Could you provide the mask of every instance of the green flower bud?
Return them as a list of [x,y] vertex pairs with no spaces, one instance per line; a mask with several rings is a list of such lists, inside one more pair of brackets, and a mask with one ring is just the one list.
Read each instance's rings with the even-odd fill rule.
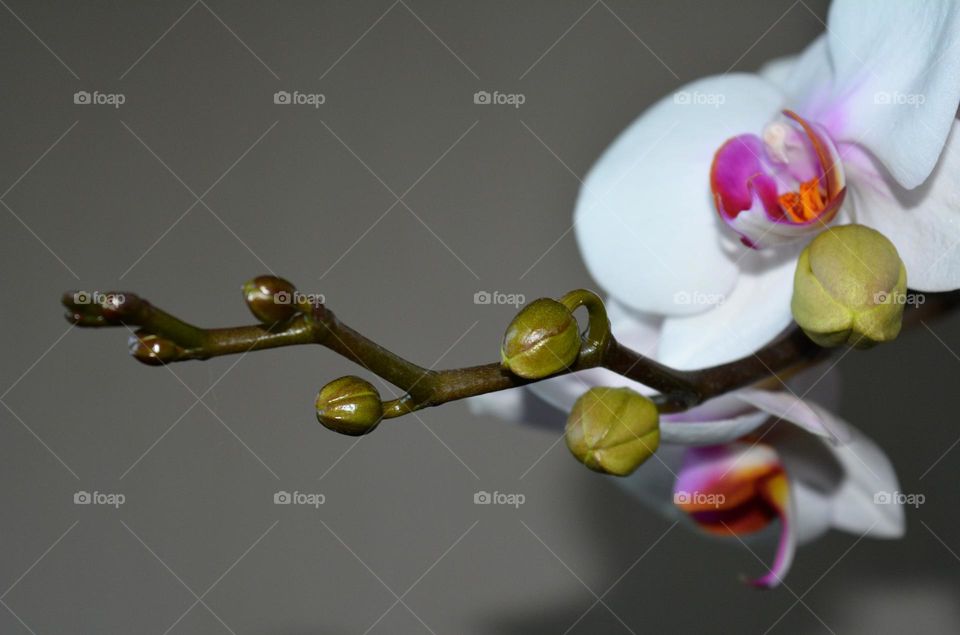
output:
[[149,365],[162,365],[176,360],[183,351],[172,341],[144,331],[138,331],[129,337],[128,347],[130,354],[140,362]]
[[538,379],[557,373],[575,362],[579,353],[581,340],[577,322],[571,311],[561,303],[548,298],[541,298],[532,302],[517,314],[506,330],[501,349],[502,366],[519,376],[529,379]]
[[365,380],[355,376],[345,376],[330,382],[320,390],[316,400],[316,414],[318,421],[328,429],[350,436],[359,436],[369,433],[378,425],[382,418],[382,404],[379,394],[374,386]]
[[817,236],[802,252],[797,263],[791,307],[795,321],[813,341],[821,346],[830,347],[846,344],[859,348],[867,348],[881,342],[893,340],[900,331],[907,285],[906,270],[893,244],[879,232],[861,225],[848,225],[828,229]]
[[296,314],[298,309],[295,303],[298,294],[294,285],[285,279],[270,275],[263,275],[246,282],[243,286],[243,292],[246,304],[255,317],[264,324],[273,324],[284,321]]
[[572,454],[587,467],[598,472],[620,476],[627,476],[648,459],[658,448],[660,439],[659,424],[659,413],[656,406],[651,400],[628,388],[593,387],[582,395],[574,405],[568,417],[565,432],[566,443]]

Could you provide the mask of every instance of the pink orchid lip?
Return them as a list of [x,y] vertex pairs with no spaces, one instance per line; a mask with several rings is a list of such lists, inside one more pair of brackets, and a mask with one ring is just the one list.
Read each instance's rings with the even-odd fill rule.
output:
[[674,487],[674,504],[683,511],[703,530],[713,535],[736,536],[752,534],[764,529],[779,518],[781,526],[779,543],[774,562],[767,574],[747,582],[754,586],[768,588],[776,586],[785,574],[792,558],[793,547],[790,518],[790,486],[787,474],[772,448],[758,444],[734,443],[725,445],[694,448],[688,451],[687,458]]
[[754,134],[739,135],[727,140],[716,152],[711,167],[710,182],[716,208],[722,219],[741,235],[742,242],[752,248],[795,239],[810,234],[833,220],[842,205],[846,190],[842,164],[835,146],[827,133],[790,110],[784,110],[782,119],[768,128],[775,133],[764,139]]
[[[779,478],[784,472],[778,461],[771,461],[739,465],[734,461],[725,460],[708,469],[686,469],[682,471],[675,490],[682,495],[675,497],[675,503],[706,531],[719,534],[746,534],[761,530],[778,516],[777,509],[768,502],[765,494],[767,480]],[[697,454],[705,454],[710,448],[698,449]]]

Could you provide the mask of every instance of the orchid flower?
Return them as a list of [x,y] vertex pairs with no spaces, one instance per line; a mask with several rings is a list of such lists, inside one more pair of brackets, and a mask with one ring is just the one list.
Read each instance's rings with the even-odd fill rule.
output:
[[761,441],[747,439],[723,445],[690,448],[685,451],[673,489],[673,503],[706,533],[724,536],[748,536],[767,528],[775,519],[780,521],[780,537],[774,560],[766,574],[749,581],[754,586],[770,588],[782,582],[792,562],[796,546],[816,539],[831,527],[859,535],[887,538],[901,537],[904,529],[903,509],[899,504],[878,504],[884,492],[896,491],[896,477],[884,454],[860,432],[849,429],[853,437],[844,444],[825,443],[798,451],[800,441],[791,435],[779,436],[773,433]]
[[[692,521],[692,525],[710,534],[749,536],[780,521],[779,547],[768,574],[752,581],[756,586],[773,587],[787,574],[796,546],[814,540],[831,527],[856,534],[890,539],[903,535],[904,519],[901,505],[875,505],[877,493],[898,491],[897,477],[885,454],[871,440],[814,401],[835,402],[838,393],[834,376],[814,367],[785,380],[779,391],[748,387],[709,401],[684,413],[660,415],[660,447],[656,454],[631,476],[613,480],[644,502],[668,516]],[[577,398],[592,386],[628,387],[647,396],[654,391],[606,369],[592,369],[519,388],[472,398],[468,402],[475,413],[559,429]],[[607,306],[615,336],[634,350],[653,355],[665,321],[649,316],[642,318],[613,299]]]
[[665,316],[658,358],[677,368],[704,367],[749,355],[791,323],[790,298],[796,257],[806,241],[832,225],[853,222],[874,228],[890,238],[905,263],[910,287],[924,292],[960,288],[960,193],[955,176],[960,168],[960,133],[954,133],[960,88],[960,6],[950,0],[920,2],[836,0],[830,8],[826,32],[797,57],[772,62],[758,74],[727,74],[698,80],[652,106],[619,136],[591,170],[582,188],[575,213],[577,238],[589,272],[609,294],[634,312]]

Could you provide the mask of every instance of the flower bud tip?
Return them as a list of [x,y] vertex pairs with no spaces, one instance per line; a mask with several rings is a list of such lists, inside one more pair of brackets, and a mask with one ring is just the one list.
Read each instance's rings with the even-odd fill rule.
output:
[[295,303],[297,291],[294,285],[285,279],[271,275],[262,275],[246,282],[242,289],[245,301],[251,312],[261,323],[270,325],[285,321],[297,313],[298,309]]

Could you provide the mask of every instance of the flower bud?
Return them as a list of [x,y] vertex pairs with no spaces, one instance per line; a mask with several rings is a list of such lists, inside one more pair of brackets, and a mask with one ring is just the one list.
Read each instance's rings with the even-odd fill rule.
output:
[[879,232],[861,225],[847,225],[828,229],[816,237],[802,252],[797,263],[791,307],[795,321],[813,341],[821,346],[830,347],[846,344],[859,348],[867,348],[878,343],[893,340],[900,331],[907,285],[906,270],[893,244]]
[[138,331],[129,337],[128,347],[130,354],[140,362],[149,365],[162,365],[176,360],[183,351],[172,341],[144,331]]
[[101,312],[107,322],[114,324],[120,324],[126,321],[135,321],[145,303],[135,294],[119,291],[112,291],[101,294],[99,299]]
[[243,286],[243,292],[246,304],[255,317],[264,324],[273,324],[287,320],[298,312],[295,303],[297,292],[295,286],[285,279],[270,275],[263,275],[246,282]]
[[620,476],[628,476],[657,450],[660,438],[659,425],[659,413],[655,404],[651,400],[628,388],[593,387],[582,395],[575,403],[568,417],[565,432],[566,443],[572,454],[587,467],[598,472]]
[[365,380],[355,376],[345,376],[330,382],[320,390],[316,400],[316,414],[318,421],[328,429],[350,436],[359,436],[371,432],[380,423],[382,416],[382,404],[379,394],[374,386]]
[[114,291],[105,292],[70,291],[63,294],[61,302],[68,310],[66,317],[71,322],[79,326],[95,326],[118,325],[126,322],[136,323],[137,317],[145,303],[136,295],[128,292]]
[[538,379],[557,373],[575,362],[579,353],[581,340],[577,322],[571,311],[561,303],[548,298],[541,298],[532,302],[517,314],[506,330],[501,349],[502,366],[519,376],[529,379]]

